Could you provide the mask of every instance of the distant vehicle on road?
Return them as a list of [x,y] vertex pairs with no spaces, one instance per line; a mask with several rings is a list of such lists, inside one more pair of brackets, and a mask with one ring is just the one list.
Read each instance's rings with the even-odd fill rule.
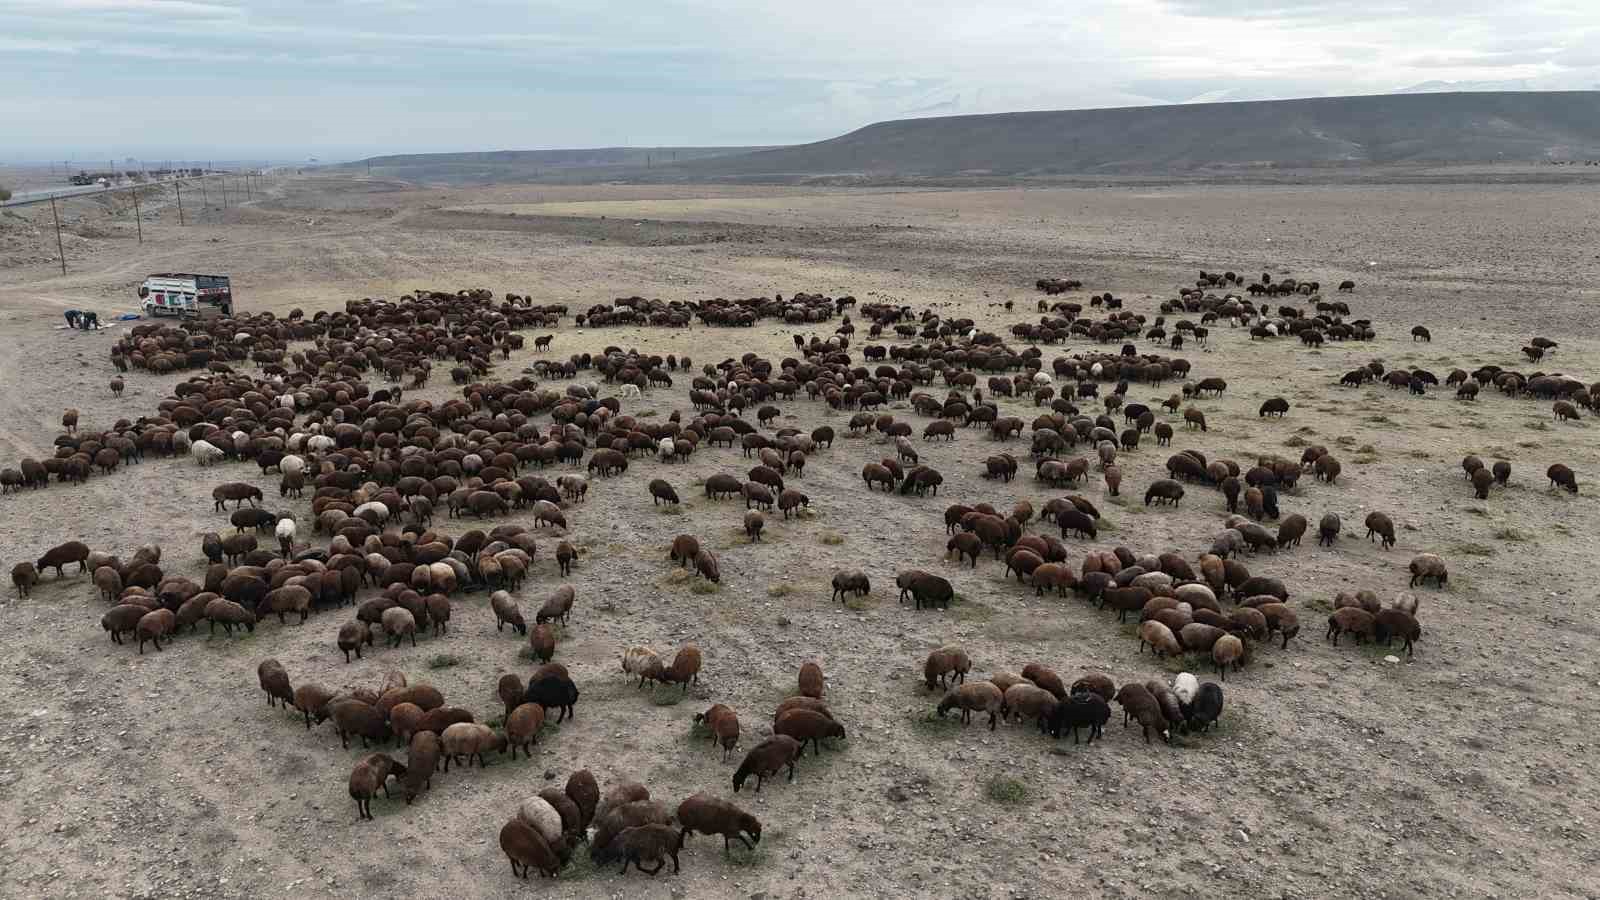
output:
[[232,315],[233,305],[229,276],[181,273],[159,273],[148,276],[138,290],[145,315],[153,317],[213,318]]

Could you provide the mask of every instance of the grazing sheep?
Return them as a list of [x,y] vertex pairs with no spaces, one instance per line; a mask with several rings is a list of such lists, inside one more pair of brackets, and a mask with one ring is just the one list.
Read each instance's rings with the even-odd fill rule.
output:
[[809,742],[815,745],[817,755],[821,755],[821,739],[828,737],[836,737],[842,739],[846,737],[844,727],[830,716],[819,713],[812,710],[795,708],[788,710],[779,715],[774,727],[775,733],[792,737],[800,742],[800,755],[804,756],[805,746]]
[[1243,639],[1236,635],[1230,634],[1225,634],[1218,637],[1211,649],[1214,663],[1221,678],[1225,681],[1227,669],[1230,665],[1236,670],[1242,668],[1247,655],[1247,647]]
[[385,719],[384,713],[371,704],[355,699],[346,699],[330,703],[328,710],[343,747],[348,748],[348,737],[353,734],[361,739],[363,748],[369,747],[369,740],[386,741],[393,735]]
[[[675,874],[680,871],[678,855],[682,845],[683,835],[675,828],[667,824],[653,823],[627,828],[610,841],[597,858],[598,862],[613,861],[618,858],[623,859],[623,867],[620,874],[626,874],[629,864],[633,865],[646,874],[653,876],[660,872],[669,856],[672,860]],[[655,861],[655,867],[649,870],[644,867],[645,861]]]
[[962,724],[970,724],[972,712],[987,712],[989,716],[989,727],[991,731],[995,729],[1000,711],[1004,701],[1004,696],[997,686],[990,682],[974,682],[962,684],[948,693],[937,706],[936,713],[941,717],[951,709],[959,709],[961,713]]
[[1150,506],[1153,501],[1156,505],[1169,504],[1176,506],[1184,495],[1185,489],[1179,482],[1171,479],[1160,479],[1150,485],[1145,496],[1145,505]]
[[807,661],[800,668],[798,678],[798,684],[800,695],[817,699],[823,699],[825,688],[825,681],[822,669],[819,664],[813,661]]
[[485,751],[507,752],[507,740],[505,736],[496,734],[488,726],[471,722],[458,722],[445,728],[440,737],[444,763],[444,771],[448,772],[453,760],[459,766],[463,756],[466,760],[466,766],[470,769],[472,760],[476,757],[481,768],[486,764],[484,755]]
[[865,596],[870,593],[870,582],[868,578],[862,571],[837,571],[832,578],[833,593],[831,599],[843,603],[847,594],[854,594],[858,596]]
[[1338,515],[1331,512],[1323,515],[1319,523],[1319,533],[1318,546],[1332,546],[1337,539],[1341,530],[1341,521]]
[[1211,681],[1199,685],[1193,700],[1188,706],[1186,728],[1191,731],[1196,729],[1204,733],[1219,718],[1223,708],[1224,694],[1221,686]]
[[318,725],[329,716],[329,706],[334,696],[333,692],[319,685],[313,684],[303,684],[295,688],[292,701],[294,708],[303,714],[306,728],[309,732],[314,720]]
[[1032,721],[1037,722],[1042,718],[1048,716],[1057,704],[1057,697],[1040,687],[1024,681],[1010,686],[1004,690],[1001,714],[1003,720]]
[[407,771],[407,767],[385,753],[373,753],[360,760],[352,770],[348,786],[350,796],[357,802],[359,818],[367,820],[373,819],[370,809],[370,801],[381,786],[387,799],[390,795],[387,782],[390,775],[403,776]]
[[27,598],[31,590],[39,582],[39,572],[33,562],[22,562],[14,565],[11,571],[11,580],[20,597]]
[[694,723],[704,724],[711,733],[713,745],[720,743],[723,749],[723,761],[726,762],[728,755],[737,744],[740,736],[740,727],[736,713],[730,708],[722,704],[715,704],[705,712],[694,716]]
[[505,719],[506,742],[510,750],[512,759],[516,758],[517,748],[522,748],[525,756],[531,759],[531,745],[537,744],[537,735],[544,722],[544,708],[535,703],[521,703]]
[[411,804],[424,789],[431,789],[431,776],[438,765],[442,750],[439,737],[436,733],[430,731],[413,733],[408,746],[406,769],[402,779],[402,785],[407,805]]
[[1064,731],[1071,731],[1075,744],[1079,742],[1078,730],[1085,727],[1089,728],[1087,743],[1092,744],[1095,738],[1103,736],[1103,727],[1110,719],[1110,709],[1107,699],[1096,691],[1075,692],[1065,699],[1054,703],[1047,715],[1039,719],[1040,729],[1055,739],[1059,739]]
[[1427,579],[1432,578],[1436,586],[1442,589],[1448,581],[1448,574],[1444,560],[1435,554],[1423,553],[1414,558],[1409,565],[1409,570],[1411,574],[1410,586],[1415,586],[1420,583],[1425,584]]
[[674,657],[673,661],[660,673],[659,680],[664,684],[681,683],[685,694],[691,682],[698,685],[698,675],[702,665],[702,654],[696,645],[688,644],[681,648]]
[[579,808],[581,815],[580,831],[586,831],[594,819],[600,796],[596,779],[588,769],[582,769],[573,773],[569,778],[564,788],[565,792]]
[[967,655],[967,651],[955,646],[940,648],[928,654],[928,658],[922,667],[922,678],[930,691],[937,687],[945,687],[945,677],[949,676],[951,684],[966,683],[968,672],[972,671],[972,661]]
[[1357,643],[1373,635],[1374,617],[1363,609],[1352,607],[1346,607],[1335,610],[1328,620],[1328,629],[1324,639],[1331,639],[1336,647],[1339,637],[1346,633],[1354,635]]
[[750,750],[733,776],[734,793],[738,793],[752,774],[757,778],[756,792],[760,792],[765,778],[774,776],[787,766],[788,772],[788,781],[793,782],[796,762],[800,755],[801,745],[795,738],[776,733]]
[[1182,656],[1183,647],[1169,627],[1161,622],[1151,619],[1140,624],[1140,652],[1143,653],[1145,646],[1149,645],[1156,657],[1175,656]]
[[524,799],[518,806],[517,818],[535,829],[553,847],[563,840],[564,821],[556,807],[540,795],[534,795]]
[[1386,647],[1391,645],[1394,638],[1399,636],[1404,642],[1404,648],[1408,656],[1414,655],[1414,642],[1420,638],[1422,629],[1412,614],[1404,610],[1391,607],[1380,611],[1374,616],[1373,635],[1375,641],[1381,641]]
[[275,706],[280,700],[286,709],[294,701],[294,694],[288,673],[283,665],[277,659],[265,659],[258,666],[258,679],[261,689],[266,693],[269,706]]
[[1372,512],[1365,519],[1369,541],[1376,537],[1380,539],[1382,548],[1387,549],[1393,547],[1395,543],[1395,533],[1392,519],[1387,514],[1380,512]]
[[676,819],[682,830],[680,844],[694,833],[724,836],[725,852],[731,851],[731,839],[738,839],[747,849],[752,850],[761,840],[761,823],[753,816],[726,800],[701,793],[685,799],[677,808]]
[[720,583],[720,569],[717,557],[708,550],[702,549],[694,556],[694,563],[697,573],[706,580],[712,583]]
[[344,653],[347,665],[350,661],[350,654],[353,650],[357,659],[362,658],[361,646],[364,644],[369,646],[373,643],[373,639],[370,626],[366,622],[352,621],[341,626],[338,633],[336,642],[338,648]]
[[489,598],[491,608],[496,618],[497,631],[501,631],[505,625],[509,624],[517,634],[526,635],[528,631],[525,621],[516,602],[509,593],[503,590],[499,590],[492,593]]
[[64,577],[63,566],[76,562],[79,566],[78,574],[88,571],[89,548],[81,541],[69,541],[52,548],[35,562],[36,569],[41,573],[48,568],[55,568],[58,578]]
[[164,608],[148,612],[140,618],[135,628],[135,634],[139,643],[139,654],[143,654],[143,647],[146,641],[153,642],[156,650],[162,651],[161,638],[172,633],[176,626],[175,612]]
[[1578,486],[1576,482],[1574,472],[1566,465],[1558,463],[1548,467],[1547,475],[1552,488],[1561,487],[1574,494],[1578,493]]
[[537,830],[515,816],[502,827],[499,838],[501,847],[510,861],[514,877],[527,878],[530,870],[537,868],[543,877],[555,877],[561,867],[560,859]]
[[557,723],[563,722],[569,715],[575,717],[575,708],[580,692],[570,678],[564,675],[553,673],[531,677],[525,692],[525,701],[541,705],[547,710],[560,708]]
[[383,611],[381,619],[381,624],[388,638],[389,646],[393,648],[398,648],[405,638],[409,637],[413,647],[416,647],[416,632],[417,628],[415,618],[411,612],[401,607],[392,607]]
[[665,676],[665,666],[655,652],[648,648],[640,646],[630,648],[624,652],[622,659],[622,669],[625,674],[640,676],[638,687],[642,688],[647,681],[659,681]]
[[556,651],[556,639],[554,629],[547,623],[536,625],[530,636],[531,651],[534,658],[541,662],[549,662]]
[[1122,686],[1114,699],[1123,707],[1125,727],[1130,718],[1139,721],[1146,744],[1150,743],[1150,733],[1153,728],[1165,741],[1170,742],[1170,731],[1158,700],[1142,685],[1131,683]]

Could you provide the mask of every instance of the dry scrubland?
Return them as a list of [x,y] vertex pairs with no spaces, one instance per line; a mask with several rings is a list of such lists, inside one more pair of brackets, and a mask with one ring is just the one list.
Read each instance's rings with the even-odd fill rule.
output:
[[[1593,186],[1163,187],[905,193],[675,187],[408,189],[389,183],[307,178],[276,183],[269,199],[180,230],[169,210],[155,209],[141,249],[115,218],[64,279],[39,260],[0,271],[0,464],[46,453],[67,405],[92,429],[151,410],[178,379],[133,372],[121,400],[107,390],[113,336],[58,331],[66,306],[121,311],[144,273],[170,268],[232,272],[244,309],[332,308],[351,298],[474,286],[580,307],[632,294],[681,300],[811,291],[927,307],[998,330],[1033,317],[1035,277],[1075,277],[1148,316],[1201,268],[1356,283],[1351,312],[1374,321],[1379,340],[1307,350],[1291,338],[1264,343],[1218,324],[1207,348],[1185,347],[1195,377],[1226,377],[1226,395],[1200,401],[1211,429],[1122,455],[1123,498],[1109,498],[1097,477],[1083,492],[1105,513],[1098,542],[1068,541],[1074,566],[1088,547],[1202,553],[1225,516],[1220,493],[1194,485],[1177,510],[1138,503],[1170,453],[1188,447],[1241,461],[1323,442],[1346,463],[1333,487],[1305,478],[1280,500],[1284,512],[1343,517],[1343,540],[1247,560],[1252,572],[1283,578],[1306,627],[1287,649],[1260,647],[1252,667],[1230,677],[1220,730],[1148,745],[1116,723],[1091,747],[1052,742],[1029,729],[928,721],[936,699],[919,680],[923,656],[944,643],[966,647],[977,675],[1043,661],[1069,679],[1088,669],[1125,681],[1171,676],[1115,618],[1076,599],[1034,599],[987,557],[974,571],[942,560],[946,504],[1059,497],[1025,475],[1006,485],[978,477],[993,444],[977,429],[918,449],[946,477],[937,499],[866,493],[859,469],[894,449],[871,438],[841,438],[792,480],[812,498],[812,517],[770,521],[760,545],[742,540],[739,504],[704,500],[698,480],[750,467],[738,450],[702,448],[685,467],[642,461],[568,509],[578,603],[557,652],[583,691],[575,719],[545,733],[532,761],[492,758],[487,770],[440,775],[417,805],[375,800],[376,822],[359,822],[345,782],[359,751],[262,703],[254,666],[270,655],[300,681],[374,686],[392,668],[491,719],[499,674],[528,671],[520,640],[495,632],[484,592],[458,596],[450,634],[345,665],[332,640],[348,609],[237,639],[184,635],[159,654],[113,645],[96,624],[104,608],[87,577],[47,578],[30,599],[0,604],[0,734],[0,894],[7,896],[583,896],[903,896],[914,891],[937,896],[1595,896],[1596,747],[1589,716],[1597,683],[1591,522],[1600,470],[1592,419],[1557,425],[1546,401],[1338,387],[1338,376],[1369,359],[1445,372],[1492,363],[1532,372],[1517,350],[1536,333],[1562,344],[1539,368],[1598,380]],[[819,660],[848,739],[801,763],[797,780],[736,797],[766,828],[758,852],[725,857],[713,837],[692,839],[677,877],[572,868],[553,884],[512,881],[495,835],[519,799],[586,766],[606,785],[634,777],[671,805],[700,789],[729,796],[731,771],[689,721],[714,701],[736,708],[753,747],[805,659]],[[282,502],[250,463],[202,471],[186,460],[154,460],[87,483],[0,498],[4,568],[69,538],[121,554],[158,542],[166,571],[200,577],[199,534],[228,527],[209,499],[215,483],[248,479],[307,526],[308,499]],[[1450,563],[1449,589],[1420,588],[1423,637],[1413,659],[1386,665],[1382,651],[1323,642],[1321,621],[1336,590],[1370,588],[1387,599],[1406,587],[1406,562],[1433,551]],[[617,346],[714,362],[751,350],[775,361],[793,353],[793,327],[577,330],[568,317],[555,332],[554,356]],[[665,653],[688,641],[706,654],[699,687],[637,691],[618,670],[621,649],[643,643]],[[916,566],[950,577],[961,597],[949,611],[913,611],[894,602],[894,572]],[[666,544],[680,531],[697,535],[721,557],[722,587],[704,594],[666,563]],[[1458,467],[1464,453],[1511,460],[1512,483],[1477,502]],[[623,405],[635,416],[691,415],[685,378]],[[873,578],[873,595],[846,608],[828,601],[830,572],[859,566]],[[804,399],[785,403],[779,425],[842,427],[850,415]],[[1388,552],[1362,539],[1361,518],[1374,508],[1395,517],[1400,544]],[[545,536],[522,602],[560,582]],[[652,507],[644,483],[660,475],[686,499],[677,515]],[[1580,494],[1551,493],[1542,472],[1557,461],[1578,471]],[[1258,420],[1257,405],[1279,394],[1294,405],[1284,420]],[[1131,388],[1129,399],[1152,404],[1177,386]],[[527,349],[495,369],[508,379],[536,357]],[[442,372],[420,396],[439,401],[453,391]],[[1075,339],[1044,357],[1102,349]],[[1035,415],[1027,400],[1002,402],[1002,414]],[[1434,341],[1412,344],[1411,325],[1427,324]],[[478,525],[439,519],[452,534]]]

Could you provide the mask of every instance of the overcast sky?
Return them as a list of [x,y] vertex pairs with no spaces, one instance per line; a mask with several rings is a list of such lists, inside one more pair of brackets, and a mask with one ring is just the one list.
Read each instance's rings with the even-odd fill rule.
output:
[[352,158],[376,153],[604,146],[781,144],[827,138],[879,120],[930,115],[1387,92],[1451,82],[1474,88],[1589,89],[1600,87],[1600,2],[1448,0],[966,0],[821,0],[741,4],[725,0],[429,1],[417,0],[0,0],[0,158],[29,159],[141,156]]

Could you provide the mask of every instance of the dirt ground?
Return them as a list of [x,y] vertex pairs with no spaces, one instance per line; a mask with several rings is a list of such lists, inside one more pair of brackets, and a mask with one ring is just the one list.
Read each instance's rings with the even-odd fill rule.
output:
[[[242,309],[333,308],[352,298],[478,286],[578,308],[630,295],[688,300],[810,291],[933,308],[998,330],[1035,317],[1035,277],[1076,277],[1149,316],[1200,268],[1359,284],[1344,300],[1379,331],[1375,343],[1261,342],[1219,323],[1207,348],[1185,347],[1195,377],[1226,377],[1227,394],[1200,402],[1211,429],[1122,455],[1123,497],[1110,498],[1097,475],[1083,491],[1104,513],[1098,542],[1068,541],[1074,566],[1089,546],[1201,554],[1226,515],[1220,493],[1194,485],[1178,509],[1141,506],[1143,490],[1183,446],[1242,461],[1326,443],[1346,464],[1336,486],[1305,479],[1281,500],[1284,513],[1341,515],[1343,539],[1247,560],[1252,572],[1284,578],[1305,628],[1286,650],[1261,646],[1251,667],[1230,677],[1220,730],[1148,745],[1117,720],[1092,747],[1053,742],[1029,728],[929,721],[937,696],[921,687],[921,660],[944,643],[965,646],[979,675],[1043,661],[1069,680],[1087,669],[1124,681],[1169,678],[1177,668],[1141,654],[1132,631],[1078,599],[1034,599],[989,558],[971,570],[943,560],[945,505],[1057,497],[1026,474],[1007,485],[978,477],[995,445],[979,430],[918,449],[946,478],[937,498],[866,493],[860,466],[894,451],[871,438],[841,438],[792,481],[812,498],[812,517],[770,520],[761,544],[742,539],[739,504],[705,500],[700,480],[751,466],[737,450],[703,449],[684,467],[642,460],[568,509],[578,603],[557,653],[583,691],[575,719],[544,733],[535,757],[442,776],[415,806],[378,799],[375,822],[358,822],[345,780],[361,751],[264,704],[254,666],[275,656],[297,682],[374,685],[391,668],[492,720],[498,675],[529,670],[518,640],[494,630],[484,593],[458,595],[450,634],[345,665],[333,636],[350,611],[324,611],[302,626],[265,623],[248,639],[184,635],[159,654],[111,644],[97,622],[104,609],[87,577],[47,578],[28,601],[3,588],[0,676],[0,896],[15,897],[625,896],[1587,897],[1599,896],[1593,695],[1599,685],[1590,530],[1600,463],[1591,419],[1557,425],[1547,404],[1485,391],[1477,402],[1337,386],[1340,374],[1371,359],[1445,373],[1492,363],[1531,372],[1517,350],[1536,334],[1561,342],[1541,368],[1595,381],[1600,268],[1591,225],[1600,187],[1579,185],[1173,186],[934,191],[599,186],[420,190],[385,182],[303,177],[272,182],[269,198],[179,226],[170,208],[148,208],[142,247],[116,210],[85,214],[104,230],[56,272],[52,246],[0,268],[0,466],[47,453],[68,405],[90,430],[151,411],[178,379],[135,372],[114,400],[107,349],[122,325],[94,335],[62,330],[63,308],[130,311],[142,276],[161,269],[230,272]],[[512,881],[496,835],[520,798],[585,766],[605,785],[633,777],[671,805],[702,789],[731,797],[731,772],[690,721],[714,701],[739,711],[746,750],[770,731],[771,712],[805,659],[819,660],[848,739],[801,763],[797,779],[735,798],[766,825],[758,851],[727,856],[706,836],[690,840],[679,876],[618,875],[578,863],[552,885]],[[83,485],[0,497],[0,569],[71,538],[118,553],[160,543],[165,571],[201,576],[200,534],[229,527],[209,499],[216,482],[247,479],[307,523],[310,499],[282,502],[252,464],[202,472],[190,460],[152,460]],[[1418,552],[1439,552],[1450,564],[1449,589],[1419,588],[1424,635],[1414,658],[1388,664],[1384,650],[1325,644],[1321,628],[1335,591],[1370,587],[1386,599],[1407,588],[1406,564]],[[556,332],[557,356],[618,346],[715,362],[750,350],[776,360],[793,353],[793,328],[577,329],[569,318]],[[668,653],[688,641],[706,654],[698,687],[637,691],[619,672],[620,651],[640,643]],[[894,572],[916,566],[950,577],[961,597],[949,611],[913,611],[894,602]],[[665,560],[676,533],[695,533],[721,556],[721,589],[701,594]],[[1511,485],[1477,502],[1458,467],[1466,452],[1512,461]],[[634,415],[691,414],[686,379],[623,404]],[[875,590],[849,609],[829,601],[829,575],[844,567],[865,569]],[[805,399],[784,403],[780,425],[842,427],[849,416]],[[1387,552],[1365,540],[1360,522],[1374,508],[1396,518],[1400,544]],[[559,582],[547,529],[522,605]],[[677,514],[653,508],[644,483],[666,477],[686,500]],[[1552,493],[1542,473],[1554,461],[1578,471],[1580,494]],[[1294,404],[1284,420],[1259,420],[1257,405],[1275,395]],[[0,221],[20,246],[29,242],[30,212]],[[1133,387],[1129,398],[1152,404],[1177,387]],[[1044,358],[1102,349],[1080,341],[1044,348]],[[496,367],[508,379],[537,357],[529,349]],[[1002,400],[1002,412],[1033,418],[1032,401]],[[421,397],[448,397],[448,379],[437,377]],[[1429,326],[1432,343],[1412,343],[1411,325]]]

